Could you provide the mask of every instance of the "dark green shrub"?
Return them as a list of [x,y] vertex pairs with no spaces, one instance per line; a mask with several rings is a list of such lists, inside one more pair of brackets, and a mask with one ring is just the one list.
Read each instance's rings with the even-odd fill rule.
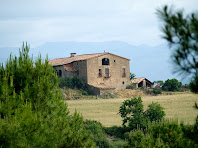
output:
[[146,110],[144,114],[145,114],[146,118],[147,116],[151,122],[154,121],[161,121],[162,119],[165,115],[164,108],[160,106],[160,104],[152,102],[153,103],[148,105],[148,109]]
[[126,130],[126,128],[119,126],[114,126],[110,127],[106,127],[105,129],[105,133],[111,136],[123,139],[127,138],[125,136],[125,133],[129,130]]
[[182,130],[181,126],[177,122],[171,121],[164,121],[162,122],[157,122],[150,124],[149,123],[148,129],[144,130],[144,133],[142,130],[138,130],[130,132],[128,142],[125,146],[126,147],[169,147],[197,147],[198,145],[197,145],[192,141],[189,139],[185,138],[184,133]]
[[180,82],[176,79],[170,79],[166,80],[162,87],[163,90],[166,91],[179,91],[179,87],[180,89],[182,87],[182,83]]
[[80,91],[82,95],[86,95],[86,96],[90,94],[89,90],[85,89],[80,89]]
[[86,120],[84,123],[84,125],[88,132],[89,130],[91,134],[91,137],[96,144],[99,148],[107,148],[111,147],[105,136],[105,132],[104,132],[102,124],[100,122],[91,120]]
[[136,89],[136,86],[133,84],[131,84],[127,86],[126,89]]
[[187,138],[191,140],[198,146],[198,135],[197,137],[198,133],[198,115],[197,117],[194,125],[184,125],[182,122],[181,126],[184,133],[184,136]]
[[74,86],[71,78],[59,78],[59,87],[62,88],[66,87],[70,88],[74,88]]
[[162,92],[161,88],[155,88],[154,87],[153,92],[155,95],[162,94]]
[[72,78],[72,81],[74,88],[80,89],[84,89],[85,88],[85,84],[83,80],[80,78],[75,76],[75,77]]
[[[142,130],[136,130],[138,131],[134,131],[130,132],[129,137],[127,140],[127,144],[123,147],[126,148],[133,148],[131,147],[145,148],[145,147],[149,148],[153,147],[154,144],[152,143],[154,143],[152,138],[149,136],[151,135],[145,134],[144,133]],[[163,147],[163,144],[159,144],[156,146],[160,147]]]
[[75,89],[73,88],[81,89],[85,89],[85,85],[84,81],[80,78],[75,76],[76,77],[70,78],[60,78],[59,81],[59,87],[61,88],[65,87]]

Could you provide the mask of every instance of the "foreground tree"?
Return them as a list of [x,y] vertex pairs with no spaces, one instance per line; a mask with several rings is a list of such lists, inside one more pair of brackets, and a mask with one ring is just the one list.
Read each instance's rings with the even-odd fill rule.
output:
[[49,65],[47,59],[42,64],[41,55],[35,63],[33,61],[28,55],[29,49],[28,45],[23,45],[19,57],[13,58],[11,55],[4,68],[3,63],[0,67],[0,147],[95,147],[95,145],[89,136],[88,132],[85,130],[82,117],[76,113],[72,116],[69,116],[69,112],[66,105],[61,99],[61,95],[58,86],[58,79],[56,74],[53,69],[53,67]]
[[147,118],[144,118],[143,110],[143,106],[142,102],[141,97],[137,97],[139,98],[132,98],[124,101],[120,107],[119,112],[119,113],[123,119],[123,126],[127,128],[129,128],[129,130],[131,130],[137,128],[137,126],[142,126],[140,127],[145,128],[147,125]]
[[164,34],[163,38],[168,41],[168,42],[170,46],[173,51],[173,61],[175,64],[175,72],[176,72],[193,75],[194,79],[192,82],[194,84],[190,85],[190,86],[193,92],[198,93],[198,40],[198,14],[196,13],[192,13],[188,15],[185,16],[182,10],[176,11],[175,11],[171,8],[167,6],[163,6],[165,7],[162,9],[157,10],[157,13],[160,18],[163,22],[164,23],[162,29],[163,34]]
[[147,127],[148,123],[148,122],[157,121],[161,121],[162,119],[165,115],[164,108],[160,106],[161,105],[157,103],[153,103],[149,105],[147,110],[145,111],[143,110],[143,106],[141,97],[137,97],[139,98],[132,98],[128,100],[125,100],[120,107],[119,112],[119,113],[123,119],[123,125],[128,131],[139,128],[145,129]]

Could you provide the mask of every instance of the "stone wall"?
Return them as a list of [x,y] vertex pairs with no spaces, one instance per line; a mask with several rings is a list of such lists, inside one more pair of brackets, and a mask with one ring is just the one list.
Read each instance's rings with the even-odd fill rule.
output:
[[[110,54],[106,54],[108,55],[104,55],[97,58],[89,59],[87,61],[87,72],[88,70],[87,80],[88,84],[96,86],[101,83],[103,83],[106,85],[116,88],[117,90],[124,89],[125,89],[128,84],[130,84],[130,73],[129,64],[129,60]],[[102,65],[102,59],[104,58],[108,58],[109,60],[109,65]],[[105,77],[105,68],[108,68],[109,70],[109,77]],[[122,75],[122,69],[125,68],[125,76]],[[99,69],[103,70],[102,71],[102,76],[99,76]]]
[[[60,77],[66,78],[67,77],[71,77],[71,76],[70,72],[65,71],[64,65],[58,65],[60,66],[55,66],[53,67],[55,71],[56,71],[58,76]],[[59,71],[61,70],[61,74],[62,72],[61,76],[59,75]]]
[[107,93],[114,93],[115,89],[103,89],[96,87],[95,87],[91,85],[88,85],[87,83],[87,88],[90,89],[88,90],[92,92],[92,94],[97,95],[101,95]]
[[83,79],[86,84],[87,82],[87,61],[85,60],[81,61],[77,61],[73,63],[73,69],[75,69],[77,74],[77,76],[78,76]]

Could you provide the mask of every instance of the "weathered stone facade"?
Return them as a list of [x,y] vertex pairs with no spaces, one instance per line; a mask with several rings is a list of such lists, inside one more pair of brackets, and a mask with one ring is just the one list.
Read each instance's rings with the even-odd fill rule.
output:
[[125,89],[128,84],[130,84],[130,78],[129,59],[116,55],[109,53],[99,53],[101,54],[83,55],[73,57],[65,58],[65,62],[64,63],[64,59],[61,59],[60,65],[58,59],[54,60],[48,62],[53,65],[54,69],[56,70],[59,77],[65,77],[63,78],[69,77],[78,76],[83,79],[86,84],[88,84],[89,88],[94,94],[99,95],[106,92],[111,92],[114,90],[118,90]]

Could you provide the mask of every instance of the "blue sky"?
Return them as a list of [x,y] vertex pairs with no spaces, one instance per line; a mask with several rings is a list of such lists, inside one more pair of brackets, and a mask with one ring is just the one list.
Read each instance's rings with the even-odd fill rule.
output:
[[158,45],[164,42],[160,36],[160,22],[155,13],[157,8],[161,8],[164,4],[173,5],[177,8],[184,8],[187,13],[197,10],[198,2],[197,0],[30,0],[0,0],[0,47],[21,46],[22,42],[27,41],[33,48],[46,42],[78,41],[85,42],[110,41],[115,40],[124,41],[134,45],[139,45],[144,44],[152,46]]

